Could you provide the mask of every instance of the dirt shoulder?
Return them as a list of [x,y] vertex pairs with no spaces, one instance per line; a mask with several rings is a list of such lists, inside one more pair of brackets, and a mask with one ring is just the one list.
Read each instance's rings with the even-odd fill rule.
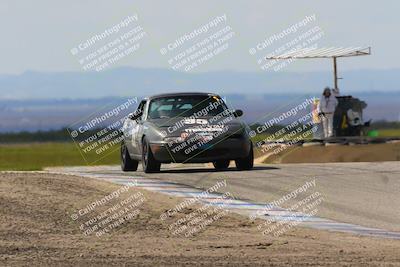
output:
[[133,218],[99,237],[92,233],[86,236],[80,228],[81,223],[80,218],[74,221],[71,215],[121,188],[120,186],[105,182],[72,176],[56,175],[41,173],[0,173],[0,230],[1,234],[0,247],[0,266],[33,265],[92,265],[146,265],[150,266],[203,265],[255,266],[276,265],[283,266],[328,265],[332,266],[345,265],[372,265],[387,264],[400,265],[400,241],[370,238],[301,228],[292,229],[278,237],[270,235],[263,236],[256,228],[256,224],[241,216],[229,214],[212,223],[192,237],[171,233],[170,225],[191,212],[195,207],[187,208],[172,217],[161,220],[160,214],[180,203],[182,199],[131,188],[111,201],[92,211],[97,214],[113,207],[113,203],[131,199],[135,194],[143,197],[145,201],[139,205],[140,213]]

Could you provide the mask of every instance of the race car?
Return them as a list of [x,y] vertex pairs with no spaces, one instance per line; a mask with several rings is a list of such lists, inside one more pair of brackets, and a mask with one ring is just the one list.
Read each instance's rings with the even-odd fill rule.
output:
[[138,106],[136,111],[129,114],[122,127],[123,139],[121,143],[121,167],[123,171],[137,171],[139,161],[142,163],[143,171],[147,173],[159,172],[162,163],[212,163],[217,170],[227,169],[231,160],[235,161],[238,170],[249,170],[253,168],[253,146],[248,133],[251,129],[239,119],[244,113],[240,110],[229,109],[221,97],[215,94],[207,93],[170,93],[166,94],[156,95],[143,99]]

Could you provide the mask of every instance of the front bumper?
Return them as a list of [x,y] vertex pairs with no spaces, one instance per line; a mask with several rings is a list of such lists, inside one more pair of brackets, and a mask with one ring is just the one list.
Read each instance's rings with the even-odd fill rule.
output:
[[249,154],[251,146],[252,145],[249,139],[243,138],[230,138],[213,142],[209,142],[203,145],[182,143],[175,144],[171,146],[165,142],[150,143],[150,147],[152,151],[154,158],[161,163],[203,163],[212,162],[218,160],[232,160],[245,157]]

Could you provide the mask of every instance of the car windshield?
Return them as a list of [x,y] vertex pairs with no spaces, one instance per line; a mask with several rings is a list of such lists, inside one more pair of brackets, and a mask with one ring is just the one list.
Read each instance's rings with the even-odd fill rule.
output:
[[150,102],[149,113],[149,118],[152,119],[166,118],[183,117],[187,117],[194,116],[199,117],[214,116],[224,112],[227,108],[225,104],[222,99],[216,96],[205,96],[190,95],[186,96],[176,96],[159,98],[155,99]]

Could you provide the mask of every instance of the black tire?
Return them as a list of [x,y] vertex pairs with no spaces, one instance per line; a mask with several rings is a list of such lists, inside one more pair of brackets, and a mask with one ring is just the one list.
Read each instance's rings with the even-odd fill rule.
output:
[[238,170],[248,170],[252,169],[254,164],[254,161],[253,148],[251,143],[250,150],[248,156],[247,156],[243,158],[236,159],[235,162],[236,166]]
[[215,169],[219,170],[223,170],[228,168],[230,163],[230,160],[217,160],[219,161],[214,161],[213,164],[215,168]]
[[149,145],[146,139],[147,138],[144,138],[142,144],[142,161],[143,171],[146,173],[151,173],[158,172],[160,171],[161,163],[156,160],[153,155]]
[[121,144],[121,154],[120,152],[121,160],[121,167],[122,171],[136,171],[138,166],[138,161],[131,159],[127,148],[123,141]]

